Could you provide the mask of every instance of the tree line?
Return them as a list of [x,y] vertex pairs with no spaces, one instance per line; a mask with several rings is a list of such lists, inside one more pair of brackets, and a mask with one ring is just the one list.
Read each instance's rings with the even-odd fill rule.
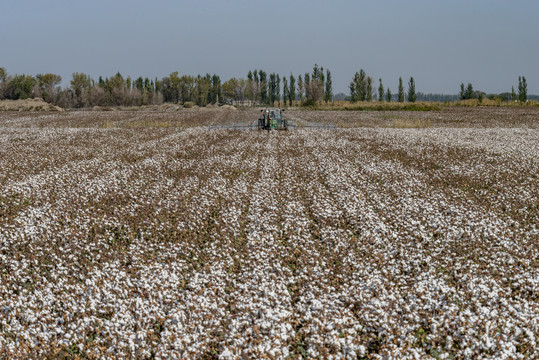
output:
[[524,102],[528,101],[527,86],[527,82],[525,76],[518,76],[518,94],[515,90],[513,85],[511,89],[511,93],[507,92],[499,94],[487,94],[481,91],[474,90],[472,83],[468,83],[466,87],[463,82],[462,84],[461,82],[459,95],[460,100],[477,99],[481,102],[485,96],[493,100],[498,99],[503,101]]
[[416,86],[414,78],[410,76],[406,93],[404,87],[402,77],[398,79],[398,89],[396,95],[392,94],[390,88],[385,89],[381,77],[378,81],[378,90],[376,95],[372,77],[368,76],[362,68],[358,73],[357,71],[349,85],[350,95],[347,99],[352,102],[365,101],[372,101],[376,98],[380,102],[385,101],[389,102],[393,101],[402,102],[406,100],[413,103],[417,101],[436,101],[440,102],[473,99],[477,99],[481,102],[486,97],[493,100],[526,102],[528,100],[526,79],[523,75],[518,77],[518,92],[512,87],[511,93],[491,94],[487,94],[481,91],[475,91],[471,82],[466,86],[462,82],[460,86],[460,91],[458,95],[430,94],[425,94],[420,92],[416,92]]
[[[107,78],[100,77],[96,80],[84,73],[73,73],[68,86],[61,87],[62,77],[52,73],[32,75],[8,75],[5,69],[0,67],[0,99],[22,99],[40,97],[45,101],[66,108],[79,108],[95,106],[129,106],[156,105],[165,102],[205,106],[209,104],[242,103],[268,105],[296,105],[313,106],[323,102],[328,103],[334,100],[331,71],[315,64],[312,71],[297,75],[282,76],[276,73],[268,73],[261,69],[249,70],[246,78],[232,78],[222,83],[220,76],[215,74],[195,75],[184,75],[174,72],[160,79],[152,79],[140,76],[136,78],[126,77],[119,73]],[[523,102],[528,100],[526,79],[523,75],[518,77],[518,90],[500,94],[488,94],[474,89],[471,83],[466,86],[462,82],[459,95],[427,94],[416,92],[415,79],[411,76],[405,89],[402,77],[399,78],[397,91],[394,95],[389,87],[385,88],[381,78],[379,78],[377,91],[373,78],[362,69],[353,76],[349,86],[350,95],[344,98],[350,102],[367,101],[405,102],[426,101],[449,101],[487,98]]]
[[274,73],[269,74],[262,70],[249,71],[246,78],[232,78],[222,83],[220,75],[212,74],[192,76],[174,72],[160,79],[125,77],[119,72],[112,76],[104,78],[101,76],[96,80],[84,73],[73,73],[68,87],[61,87],[62,79],[60,75],[50,73],[33,76],[24,74],[9,76],[4,68],[0,68],[0,100],[7,99],[13,100],[40,97],[45,101],[65,108],[79,108],[95,106],[136,106],[158,104],[165,102],[205,106],[209,104],[219,104],[248,101],[252,104],[274,105],[275,104],[292,105],[296,102],[314,104],[324,101],[328,102],[333,100],[331,70],[315,65],[312,72],[296,77],[291,74],[287,77]]
[[385,89],[381,78],[379,78],[377,98],[375,95],[374,85],[372,77],[367,75],[363,69],[360,69],[360,71],[356,72],[352,80],[349,85],[350,95],[349,101],[353,102],[364,101],[373,101],[375,96],[379,102],[385,101],[389,102],[393,101],[404,102],[406,97],[409,102],[414,102],[417,100],[417,96],[414,77],[410,77],[406,94],[405,93],[402,77],[399,78],[398,93],[394,96],[389,87]]

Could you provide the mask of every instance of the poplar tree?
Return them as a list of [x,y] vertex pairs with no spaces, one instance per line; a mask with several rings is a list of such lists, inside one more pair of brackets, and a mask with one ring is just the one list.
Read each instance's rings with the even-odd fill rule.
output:
[[399,77],[398,95],[398,102],[404,102],[405,95],[404,94],[404,89],[403,84],[402,77]]
[[210,93],[212,103],[219,103],[221,97],[221,93],[222,89],[220,76],[215,74],[214,74],[211,79],[211,89]]
[[464,98],[467,99],[473,99],[474,97],[474,92],[472,83],[468,83],[468,84],[465,91]]
[[366,82],[366,72],[362,69],[360,69],[358,81],[356,85],[356,91],[358,95],[360,101],[365,101],[366,99],[366,87],[367,89]]
[[333,100],[332,84],[332,80],[331,73],[329,69],[326,70],[325,95],[325,99],[326,103],[327,103]]
[[301,73],[298,77],[298,100],[301,101],[303,100],[304,90],[304,84],[303,79]]
[[371,76],[367,77],[367,84],[365,98],[366,101],[372,101],[373,95],[373,82]]
[[310,79],[310,75],[308,72],[304,74],[304,82],[305,98],[309,101],[311,97],[311,93],[310,84],[311,80]]
[[154,82],[155,88],[155,92],[158,93],[161,91],[161,84],[157,77],[156,77]]
[[268,101],[270,106],[273,106],[273,102],[275,101],[276,95],[276,77],[275,73],[271,73],[269,76],[268,96]]
[[378,96],[379,98],[377,99],[381,102],[383,101],[384,97],[384,88],[382,83],[382,79],[380,77],[379,79]]
[[350,93],[350,98],[352,102],[357,102],[358,100],[357,92],[355,82],[353,81],[351,81],[349,85]]
[[254,93],[254,99],[252,100],[257,101],[260,97],[260,82],[258,72],[257,70],[254,70],[253,77],[254,85],[253,83]]
[[263,104],[267,104],[268,99],[267,98],[267,75],[264,71],[260,70],[259,69],[260,89],[260,100]]
[[351,95],[352,102],[362,101],[366,101],[369,96],[372,100],[372,78],[366,76],[366,72],[361,68],[360,71],[355,73],[354,77],[352,81],[349,86]]
[[289,98],[289,92],[288,81],[285,75],[282,79],[283,83],[283,95],[284,105],[286,106],[287,99]]
[[253,74],[251,70],[249,70],[247,77],[248,99],[252,101],[254,100],[254,94]]
[[275,99],[279,104],[280,102],[280,77],[277,73],[276,76],[276,82]]
[[522,102],[526,102],[527,100],[527,86],[526,79],[523,75],[522,77],[519,76],[518,96],[519,101]]
[[289,102],[290,106],[293,106],[293,102],[296,98],[295,79],[293,75],[291,73],[290,77],[290,81],[289,96]]
[[391,102],[392,98],[392,96],[390,88],[387,88],[386,95],[386,102]]
[[417,97],[415,89],[415,82],[413,77],[410,77],[410,79],[408,85],[408,101],[413,103],[416,101]]

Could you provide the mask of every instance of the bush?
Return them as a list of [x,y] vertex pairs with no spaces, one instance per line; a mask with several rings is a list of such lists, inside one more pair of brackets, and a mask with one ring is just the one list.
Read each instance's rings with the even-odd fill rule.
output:
[[314,107],[318,104],[312,99],[308,99],[304,101],[301,104],[302,107]]
[[186,101],[188,102],[184,102],[183,106],[186,108],[193,108],[194,104],[194,102],[190,101]]
[[36,80],[33,76],[29,75],[17,75],[8,83],[5,96],[8,99],[16,100],[19,99],[26,99],[31,97],[33,88],[37,84]]

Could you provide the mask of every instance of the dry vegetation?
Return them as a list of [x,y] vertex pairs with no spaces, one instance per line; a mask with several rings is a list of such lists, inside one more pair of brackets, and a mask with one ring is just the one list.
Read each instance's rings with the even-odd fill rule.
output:
[[60,112],[65,110],[57,106],[48,103],[39,98],[34,99],[14,100],[4,100],[0,101],[0,111],[35,111],[40,112],[47,111]]
[[289,116],[305,122],[331,122],[352,128],[274,132],[207,130],[206,125],[246,122],[257,117],[258,111],[225,111],[217,109],[182,109],[178,111],[153,111],[75,112],[58,114],[0,113],[0,358],[330,358],[401,359],[430,358],[451,359],[492,358],[539,358],[539,137],[537,109],[454,109],[437,112],[411,113],[289,111]]

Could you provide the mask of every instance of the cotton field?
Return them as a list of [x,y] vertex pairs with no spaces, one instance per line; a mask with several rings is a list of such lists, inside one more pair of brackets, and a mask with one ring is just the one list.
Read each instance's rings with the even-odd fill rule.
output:
[[[175,358],[366,359],[539,359],[539,129],[528,115],[525,125],[495,126],[436,126],[443,112],[416,115],[433,120],[427,128],[363,127],[358,119],[353,128],[296,130],[285,132],[208,130],[207,124],[240,122],[256,117],[257,111],[181,111],[171,114],[124,112],[78,112],[55,115],[7,113],[0,115],[0,358],[171,359]],[[327,117],[342,121],[354,113],[333,113]],[[290,113],[291,117],[306,118],[300,111]]]

